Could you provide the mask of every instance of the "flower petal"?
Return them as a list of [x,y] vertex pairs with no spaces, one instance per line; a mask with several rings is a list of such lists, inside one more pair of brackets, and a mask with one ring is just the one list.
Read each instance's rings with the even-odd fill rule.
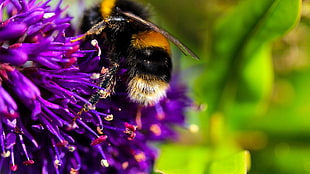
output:
[[19,115],[17,111],[17,105],[15,101],[13,99],[8,93],[1,85],[0,87],[0,115],[2,115],[8,118],[17,118]]
[[18,49],[6,49],[2,47],[0,47],[0,63],[8,63],[14,66],[20,66],[24,64],[28,59],[28,55],[23,51],[22,50],[17,48]]
[[27,30],[27,28],[26,24],[22,23],[7,23],[9,24],[0,26],[0,41],[3,41],[16,39],[23,35],[24,35]]

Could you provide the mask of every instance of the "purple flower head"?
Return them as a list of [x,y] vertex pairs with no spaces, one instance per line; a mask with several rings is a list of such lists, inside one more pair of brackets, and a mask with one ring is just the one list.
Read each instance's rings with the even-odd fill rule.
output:
[[[149,173],[153,170],[153,165],[157,155],[157,150],[148,144],[154,141],[163,141],[177,136],[172,127],[176,125],[183,126],[185,118],[184,113],[186,107],[190,105],[190,101],[185,95],[185,88],[179,85],[176,78],[171,82],[167,97],[153,106],[142,107],[128,99],[125,82],[120,79],[113,95],[107,99],[101,100],[88,111],[80,112],[90,104],[91,97],[96,97],[97,91],[102,90],[97,77],[110,71],[102,67],[102,59],[99,47],[95,45],[87,49],[80,46],[80,42],[72,42],[73,31],[70,27],[71,18],[63,14],[63,9],[60,8],[61,1],[54,7],[49,6],[49,1],[41,2],[34,0],[0,0],[0,33],[0,167],[0,173],[9,173],[9,171],[20,173],[122,173],[130,174]],[[121,77],[127,69],[122,69],[117,76]]]

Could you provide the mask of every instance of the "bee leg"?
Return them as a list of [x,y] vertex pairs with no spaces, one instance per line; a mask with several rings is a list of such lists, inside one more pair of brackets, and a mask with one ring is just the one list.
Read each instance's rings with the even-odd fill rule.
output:
[[77,119],[80,119],[83,112],[87,112],[90,110],[94,110],[96,109],[96,105],[99,101],[101,99],[105,99],[109,97],[113,92],[114,94],[114,87],[116,83],[116,81],[115,77],[117,72],[119,68],[119,65],[115,63],[109,68],[111,69],[107,69],[103,67],[101,73],[102,73],[99,78],[99,82],[98,87],[99,85],[101,89],[99,89],[93,94],[91,96],[87,103],[84,104],[82,108],[72,120],[72,125],[74,125]]

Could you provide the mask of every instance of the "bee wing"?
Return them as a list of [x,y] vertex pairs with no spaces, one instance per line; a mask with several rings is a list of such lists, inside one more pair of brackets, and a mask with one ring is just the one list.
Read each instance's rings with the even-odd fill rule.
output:
[[153,30],[157,32],[162,34],[163,35],[169,40],[173,43],[186,55],[188,55],[196,59],[199,59],[197,55],[194,53],[182,43],[177,39],[171,35],[171,34],[164,30],[160,28],[154,24],[139,17],[131,13],[125,12],[120,11],[120,13],[121,13],[129,18],[141,23]]

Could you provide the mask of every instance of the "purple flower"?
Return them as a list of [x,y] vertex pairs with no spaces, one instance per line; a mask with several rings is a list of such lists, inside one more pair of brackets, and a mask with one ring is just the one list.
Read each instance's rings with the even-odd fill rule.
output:
[[179,85],[176,77],[171,83],[171,89],[167,92],[167,97],[154,106],[146,107],[141,107],[127,99],[126,86],[120,83],[111,97],[100,101],[96,104],[96,109],[80,114],[82,108],[99,88],[96,77],[102,68],[99,64],[100,58],[98,51],[95,47],[90,49],[80,48],[79,42],[72,42],[73,30],[70,26],[70,17],[64,15],[60,6],[61,2],[54,8],[48,5],[49,1],[43,2],[36,2],[36,0],[0,0],[0,32],[0,167],[0,173],[9,173],[9,171],[18,171],[18,173],[126,173],[151,173],[157,154],[157,150],[148,144],[154,141],[163,141],[177,136],[172,127],[176,125],[184,126],[184,112],[190,101],[185,95],[185,87]]

